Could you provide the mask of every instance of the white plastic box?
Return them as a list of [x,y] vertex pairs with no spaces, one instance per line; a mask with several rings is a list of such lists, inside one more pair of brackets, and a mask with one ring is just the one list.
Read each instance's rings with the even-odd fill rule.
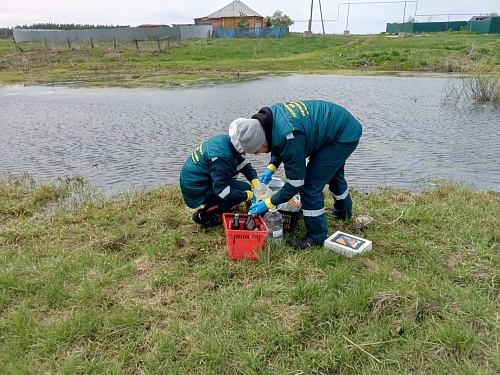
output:
[[340,254],[350,257],[372,249],[372,242],[368,240],[349,234],[339,231],[338,231],[329,237],[324,241],[324,246]]

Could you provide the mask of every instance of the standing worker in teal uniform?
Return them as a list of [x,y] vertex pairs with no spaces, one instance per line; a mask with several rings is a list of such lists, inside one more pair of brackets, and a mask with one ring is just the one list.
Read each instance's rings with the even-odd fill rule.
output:
[[[180,186],[183,198],[187,206],[191,208],[197,208],[202,205],[204,206],[192,214],[192,220],[204,227],[210,227],[221,225],[220,214],[231,211],[232,207],[245,201],[251,201],[253,194],[251,189],[259,183],[257,172],[243,155],[243,151],[237,141],[233,130],[235,126],[231,125],[230,130],[232,136],[222,134],[214,136],[197,146],[191,155],[186,161],[180,173]],[[235,180],[239,173],[243,174],[250,183],[243,181]]]
[[[299,192],[300,194],[305,223],[307,231],[305,238],[292,240],[290,243],[294,248],[303,249],[321,245],[328,236],[328,228],[325,213],[323,189],[327,183],[334,199],[333,215],[339,219],[349,219],[352,215],[352,201],[347,182],[344,177],[345,162],[357,147],[362,133],[362,127],[359,121],[348,111],[340,105],[321,100],[305,100],[301,101],[278,103],[261,109],[250,119],[239,119],[237,126],[237,139],[244,151],[250,154],[271,153],[271,159],[267,168],[260,176],[260,182],[268,183],[283,161],[285,168],[286,182],[282,189],[270,198],[253,204],[248,212],[259,214],[290,199]],[[306,158],[310,159],[306,166]]]

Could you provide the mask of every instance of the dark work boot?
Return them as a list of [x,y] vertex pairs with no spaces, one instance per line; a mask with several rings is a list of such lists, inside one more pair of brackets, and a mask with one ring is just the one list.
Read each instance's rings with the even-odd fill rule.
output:
[[289,243],[291,246],[297,250],[302,250],[312,248],[318,246],[319,246],[312,238],[308,237],[301,239],[295,239],[290,241]]
[[199,224],[206,228],[222,225],[222,221],[218,218],[217,214],[204,211],[204,209],[200,209],[196,211],[195,211],[192,216],[192,220],[198,224]]

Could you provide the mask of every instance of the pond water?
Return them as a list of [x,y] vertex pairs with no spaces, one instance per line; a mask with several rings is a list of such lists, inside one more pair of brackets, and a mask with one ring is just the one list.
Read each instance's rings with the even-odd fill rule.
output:
[[[364,127],[360,145],[347,162],[346,176],[352,188],[367,191],[388,187],[417,190],[428,185],[430,180],[436,177],[471,183],[477,188],[498,190],[500,185],[500,108],[465,101],[454,107],[442,106],[441,99],[448,77],[300,75],[283,77],[268,77],[246,82],[218,84],[165,90],[157,89],[77,88],[37,86],[0,86],[0,172],[26,172],[41,180],[62,176],[83,176],[94,185],[107,191],[123,191],[177,183],[181,167],[196,145],[210,136],[226,132],[232,119],[250,116],[263,106],[282,101],[309,99],[325,99],[343,105],[359,119]],[[250,156],[250,160],[259,172],[266,168],[268,155]],[[277,175],[284,175],[281,167]]]

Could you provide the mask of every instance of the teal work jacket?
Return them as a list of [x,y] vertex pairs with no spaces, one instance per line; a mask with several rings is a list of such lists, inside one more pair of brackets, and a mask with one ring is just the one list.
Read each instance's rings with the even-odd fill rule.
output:
[[271,198],[271,202],[275,205],[289,200],[302,189],[306,174],[306,158],[312,156],[316,151],[333,143],[351,143],[359,140],[362,134],[362,127],[360,123],[350,112],[340,105],[331,102],[320,100],[305,100],[301,101],[287,102],[275,104],[268,107],[273,116],[272,131],[271,161],[277,169],[283,161],[285,165],[287,182],[283,188]]
[[244,202],[247,198],[247,192],[230,188],[230,180],[236,178],[240,172],[250,181],[257,178],[257,173],[248,160],[236,150],[231,142],[229,135],[221,134],[210,138],[196,147],[191,155],[186,161],[181,171],[179,180],[182,193],[186,205],[191,208],[196,208],[203,204],[205,198],[211,195],[219,196],[221,199],[225,199],[236,202]]

